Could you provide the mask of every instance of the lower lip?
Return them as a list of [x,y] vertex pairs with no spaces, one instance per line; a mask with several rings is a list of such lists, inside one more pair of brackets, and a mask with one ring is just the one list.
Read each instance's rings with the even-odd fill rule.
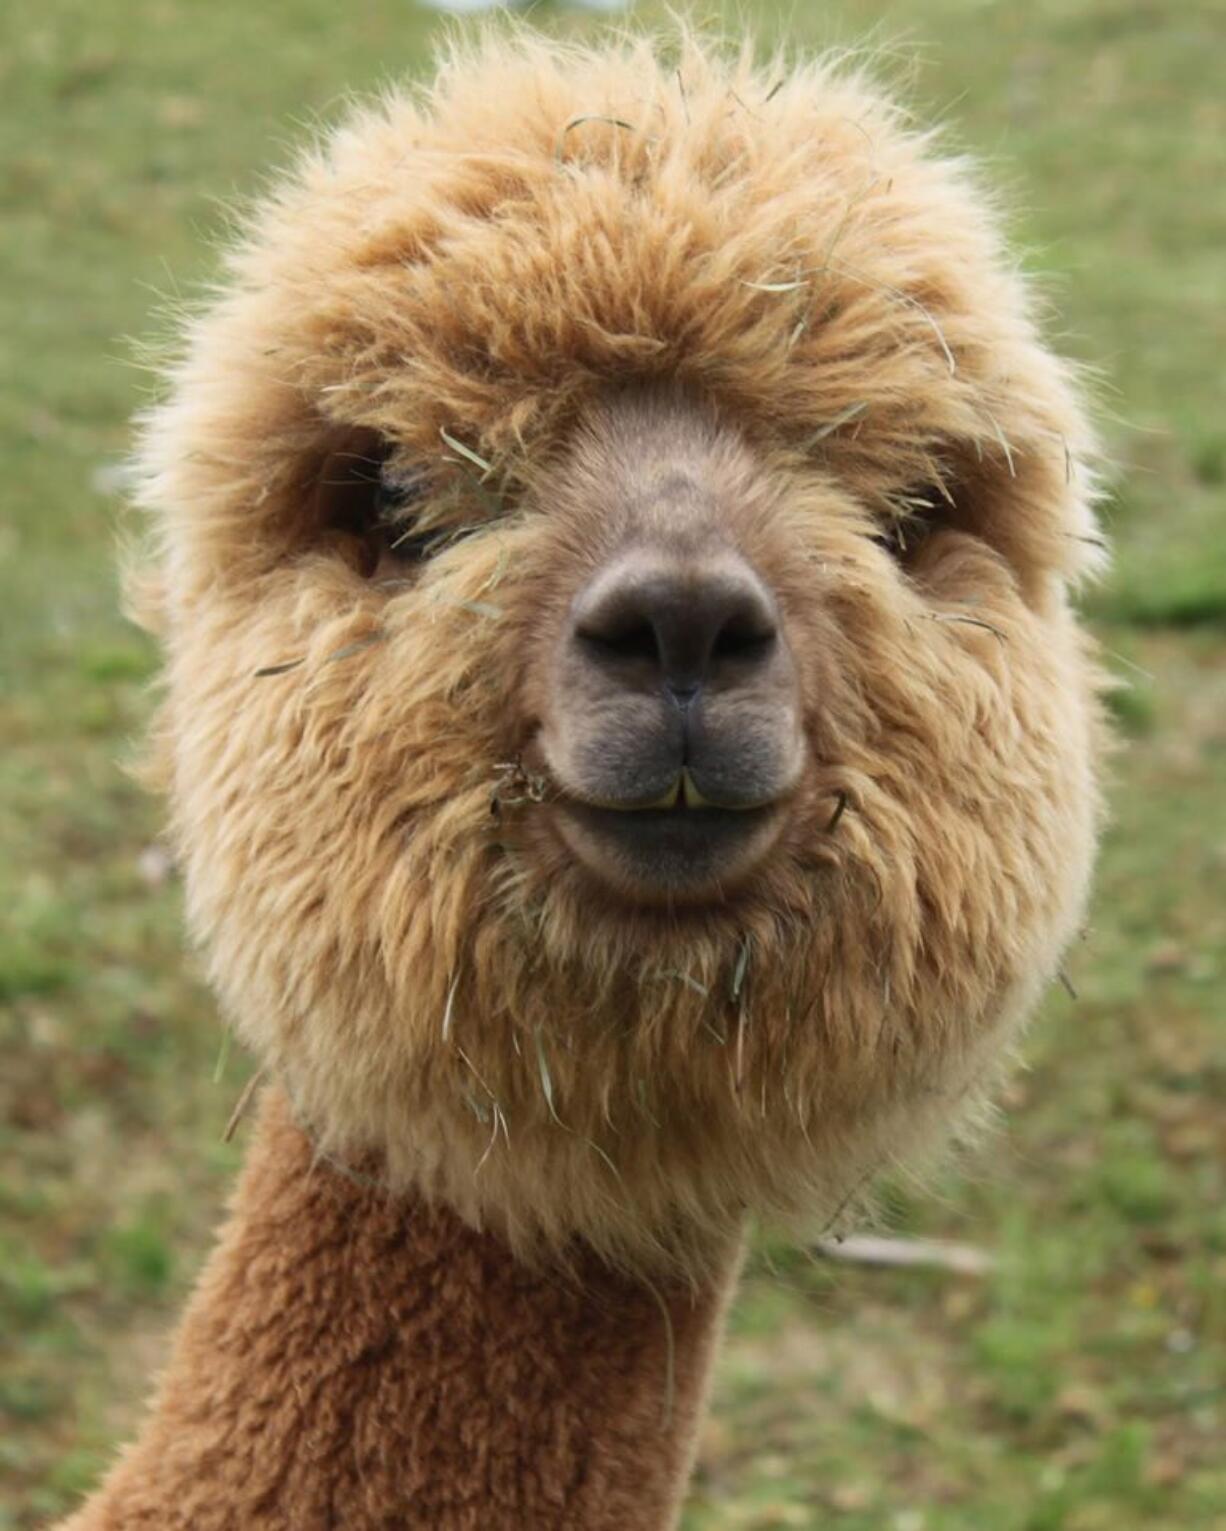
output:
[[749,863],[755,864],[774,837],[770,827],[776,816],[773,806],[738,811],[712,808],[681,808],[620,811],[569,801],[554,804],[560,812],[562,833],[574,853],[597,874],[634,894],[666,893],[672,896],[716,886],[723,888],[744,876]]

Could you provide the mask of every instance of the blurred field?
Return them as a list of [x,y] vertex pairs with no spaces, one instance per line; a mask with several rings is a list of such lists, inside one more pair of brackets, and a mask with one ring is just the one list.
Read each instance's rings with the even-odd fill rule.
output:
[[[1052,329],[1069,350],[1103,367],[1105,428],[1120,474],[1109,523],[1120,548],[1115,576],[1088,603],[1125,690],[1117,701],[1125,737],[1092,929],[1069,965],[1079,998],[1053,994],[1032,1037],[1004,1127],[970,1174],[891,1195],[894,1230],[957,1237],[1000,1256],[992,1278],[835,1267],[763,1248],[738,1303],[686,1522],[687,1531],[834,1525],[847,1531],[1122,1531],[1226,1527],[1226,425],[1220,384],[1226,343],[1226,102],[1220,76],[1226,7],[1149,0],[935,0],[873,5],[742,6],[766,31],[809,43],[874,36],[923,108],[957,123],[956,139],[985,156],[1012,199],[1026,264],[1051,274]],[[145,385],[122,336],[156,329],[157,294],[189,293],[210,268],[227,198],[250,191],[314,120],[335,116],[342,94],[420,67],[434,19],[407,0],[192,6],[185,0],[8,0],[0,30],[0,1057],[0,1531],[33,1527],[75,1502],[130,1425],[172,1315],[204,1252],[238,1153],[219,1139],[247,1066],[224,1050],[210,1001],[182,950],[178,888],[154,850],[159,815],[118,766],[148,712],[153,651],[118,615],[112,561],[119,511],[116,468]]]

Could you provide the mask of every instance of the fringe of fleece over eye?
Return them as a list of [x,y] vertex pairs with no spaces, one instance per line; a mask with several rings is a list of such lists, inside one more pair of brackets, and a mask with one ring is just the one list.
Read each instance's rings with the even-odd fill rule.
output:
[[260,1063],[247,1164],[139,1438],[70,1525],[74,1531],[365,1528],[650,1531],[675,1524],[746,1224],[827,1239],[859,1218],[880,1172],[915,1167],[984,1117],[993,1084],[1082,916],[1098,822],[1099,673],[1068,593],[1097,562],[1092,442],[1072,370],[1045,347],[982,186],[863,77],[837,61],[755,63],[692,38],[573,47],[504,28],[446,54],[432,83],[361,108],[278,182],[228,256],[222,288],[193,320],[139,440],[139,497],[150,515],[149,549],[131,584],[133,606],[165,646],[165,696],[148,749],[148,778],[165,795],[192,928],[229,1024]]

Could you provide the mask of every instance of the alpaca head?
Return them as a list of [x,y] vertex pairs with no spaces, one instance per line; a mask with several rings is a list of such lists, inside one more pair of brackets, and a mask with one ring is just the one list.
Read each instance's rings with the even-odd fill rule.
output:
[[1095,674],[1065,596],[1094,549],[1083,417],[1067,372],[1037,340],[1023,290],[962,167],[938,159],[862,81],[816,66],[770,76],[692,46],[668,63],[644,43],[588,52],[505,40],[453,57],[421,100],[397,96],[349,121],[261,207],[146,428],[142,459],[159,541],[148,606],[167,647],[167,692],[155,746],[188,885],[189,914],[227,1009],[327,1152],[376,1152],[392,1183],[446,1199],[531,1252],[581,1237],[628,1265],[693,1264],[749,1210],[784,1221],[828,1218],[880,1167],[939,1136],[976,1101],[1078,922],[1094,843]]

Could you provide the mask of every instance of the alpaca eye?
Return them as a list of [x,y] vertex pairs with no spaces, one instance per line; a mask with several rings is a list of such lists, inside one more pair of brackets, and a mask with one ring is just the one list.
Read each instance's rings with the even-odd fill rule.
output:
[[391,471],[385,462],[380,466],[371,501],[369,532],[379,551],[399,561],[414,562],[428,557],[439,535],[438,531],[425,531],[418,526],[415,513],[425,496],[426,486],[424,474],[401,471]]
[[438,538],[437,528],[428,532],[421,524],[430,490],[425,473],[391,462],[388,445],[370,433],[345,443],[325,458],[316,483],[316,522],[320,530],[338,537],[337,550],[365,577],[372,577],[382,566],[414,564],[431,555]]
[[897,516],[869,533],[869,540],[900,563],[905,563],[917,551],[930,529],[930,523],[918,516]]
[[944,485],[923,485],[890,497],[891,514],[869,534],[870,540],[899,561],[904,561],[915,554],[928,536],[942,524],[947,524],[952,501]]
[[903,558],[907,550],[905,531],[901,523],[896,523],[881,528],[869,534],[869,540],[884,551],[896,558]]

